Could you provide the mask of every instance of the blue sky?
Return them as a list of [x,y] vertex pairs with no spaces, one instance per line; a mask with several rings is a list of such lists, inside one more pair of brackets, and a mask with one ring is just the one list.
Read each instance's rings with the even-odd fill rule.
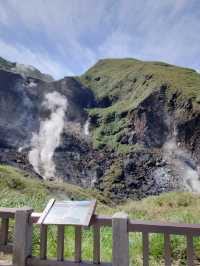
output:
[[10,60],[33,65],[43,72],[49,73],[57,79],[67,75],[78,75],[82,73],[100,58],[115,57],[131,57],[144,60],[165,61],[170,63],[193,68],[200,71],[200,0],[0,0],[0,56]]

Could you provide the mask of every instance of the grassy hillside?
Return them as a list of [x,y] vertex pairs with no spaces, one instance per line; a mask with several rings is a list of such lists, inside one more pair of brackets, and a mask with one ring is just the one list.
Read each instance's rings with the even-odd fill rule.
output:
[[54,182],[39,180],[32,177],[25,172],[7,165],[0,165],[0,205],[6,207],[19,207],[24,205],[33,207],[35,210],[40,211],[42,210],[48,200],[53,197],[57,199],[78,199],[97,198],[97,199],[101,205],[104,201],[103,197],[99,194],[94,191],[83,189],[77,186],[60,182]]
[[[40,181],[32,178],[22,171],[11,167],[0,165],[0,207],[18,207],[28,205],[32,207],[37,211],[41,211],[49,199],[53,197],[60,199],[72,198],[77,199],[94,198],[97,193],[81,189],[72,185]],[[200,196],[188,193],[178,193],[173,192],[154,197],[149,197],[141,201],[129,201],[120,206],[112,207],[102,205],[99,200],[97,212],[102,214],[111,215],[116,212],[121,210],[127,212],[130,218],[135,219],[150,220],[179,222],[190,223],[200,223]],[[152,234],[150,240],[150,255],[152,265],[162,265],[163,236]],[[142,243],[140,234],[136,233],[130,235],[130,251],[131,265],[142,265],[141,260]],[[185,238],[176,236],[172,238],[172,252],[173,258],[177,265],[184,265],[186,250]],[[101,236],[102,246],[102,259],[106,261],[110,260],[111,254],[111,239],[112,237],[110,229],[103,228]],[[84,230],[83,237],[83,258],[88,259],[92,257],[92,234],[91,230]],[[69,247],[65,252],[66,257],[72,258],[74,251],[74,231],[72,227],[66,227],[66,233],[67,237],[65,245]],[[56,231],[54,227],[49,228],[48,247],[49,257],[56,257],[56,248],[55,244],[56,238]],[[34,240],[34,254],[38,254],[39,243],[38,234],[38,228],[35,228],[33,242]],[[200,243],[199,238],[194,239],[197,257],[199,260]],[[98,199],[102,200],[100,195]]]
[[[194,70],[175,66],[160,62],[145,62],[134,59],[107,59],[99,61],[83,75],[80,77],[80,81],[94,92],[97,100],[100,104],[100,108],[96,108],[88,110],[92,119],[96,121],[96,126],[93,130],[93,139],[95,147],[100,147],[107,145],[118,150],[125,149],[122,145],[118,144],[116,140],[119,133],[126,127],[128,122],[127,115],[133,110],[147,97],[153,92],[157,91],[163,85],[167,87],[167,94],[169,98],[172,93],[178,94],[178,101],[180,103],[186,99],[191,99],[195,108],[199,110],[200,94],[200,75]],[[135,147],[128,146],[130,147],[126,147],[129,150]]]
[[[145,62],[134,59],[105,59],[99,61],[80,78],[82,82],[94,92],[97,98],[101,98],[108,96],[119,104],[120,100],[129,100],[129,105],[124,106],[125,111],[135,106],[142,100],[144,96],[149,94],[163,84],[167,84],[172,91],[178,90],[181,94],[180,96],[193,98],[194,102],[199,100],[200,92],[199,88],[200,84],[200,74],[192,69],[179,67],[160,62]],[[131,104],[130,95],[133,101]]]

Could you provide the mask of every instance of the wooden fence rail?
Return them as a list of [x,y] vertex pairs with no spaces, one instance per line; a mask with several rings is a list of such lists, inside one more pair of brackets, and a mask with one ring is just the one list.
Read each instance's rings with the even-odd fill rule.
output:
[[1,228],[0,233],[0,252],[8,253],[8,254],[13,252],[13,244],[9,242],[8,236],[9,230],[9,221],[10,219],[14,219],[15,215],[16,209],[6,208],[2,208],[4,209],[0,209]]
[[[129,232],[138,232],[142,233],[143,253],[143,266],[149,266],[149,235],[152,233],[164,234],[164,261],[166,266],[171,266],[171,258],[170,235],[182,235],[186,236],[187,241],[187,266],[194,266],[193,236],[200,236],[200,224],[186,224],[164,223],[136,221],[129,220],[126,214],[122,213],[116,213],[113,217],[109,217],[94,215],[92,219],[91,226],[93,229],[93,259],[89,262],[82,261],[82,227],[78,226],[74,226],[75,234],[75,253],[73,261],[67,261],[64,257],[64,226],[62,225],[57,227],[57,258],[53,260],[47,257],[47,239],[48,225],[40,225],[40,255],[37,257],[33,257],[31,249],[32,241],[32,232],[33,224],[37,222],[41,214],[39,213],[33,213],[31,208],[11,209],[0,208],[1,227],[0,240],[0,251],[13,253],[13,266],[94,266],[98,264],[102,266],[129,266]],[[101,262],[100,228],[106,226],[112,228],[112,261],[108,263]],[[8,242],[9,219],[15,219],[13,244]]]

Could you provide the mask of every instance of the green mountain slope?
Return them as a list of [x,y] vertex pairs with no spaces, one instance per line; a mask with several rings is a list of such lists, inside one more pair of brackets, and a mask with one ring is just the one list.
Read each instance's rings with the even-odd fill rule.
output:
[[[133,107],[143,99],[143,96],[149,94],[163,84],[167,84],[171,91],[179,90],[179,91],[183,97],[192,97],[194,101],[198,101],[200,94],[199,85],[200,87],[200,74],[192,69],[179,67],[161,62],[146,62],[134,59],[104,59],[99,61],[82,76],[81,77],[81,81],[93,91],[97,98],[101,99],[107,96],[114,103],[124,100],[130,100],[129,105],[126,104],[125,110],[129,110],[129,108]],[[131,104],[130,95],[133,101]]]
[[84,85],[92,90],[100,107],[88,110],[93,121],[96,121],[96,126],[94,127],[93,136],[94,143],[96,147],[101,147],[107,145],[118,150],[130,150],[132,146],[126,147],[117,143],[117,139],[119,135],[129,124],[130,114],[136,110],[140,104],[152,94],[157,92],[162,88],[166,88],[166,100],[170,100],[170,99],[174,93],[176,96],[177,108],[177,115],[185,100],[191,100],[191,101],[195,110],[199,112],[200,92],[200,75],[194,70],[175,66],[160,62],[145,62],[133,59],[105,59],[99,61],[83,75],[79,79]]
[[[99,195],[104,195],[106,201],[120,202],[129,198],[137,199],[179,189],[190,189],[196,192],[200,186],[194,185],[198,178],[198,174],[200,155],[200,113],[199,102],[200,75],[193,70],[179,67],[160,62],[145,62],[133,59],[106,59],[100,61],[80,77],[67,77],[61,80],[48,83],[35,81],[25,77],[20,77],[11,71],[0,71],[1,83],[1,114],[7,114],[0,117],[0,162],[18,166],[24,169],[32,170],[27,157],[32,141],[32,133],[39,132],[40,122],[49,115],[49,109],[42,104],[48,92],[58,92],[68,99],[68,107],[64,117],[64,126],[59,145],[56,149],[54,155],[54,160],[56,172],[54,175],[68,182],[99,191]],[[1,64],[4,68],[12,69],[9,62],[1,59]],[[186,175],[188,171],[194,174],[193,180]],[[170,140],[172,145],[166,150],[166,146]],[[44,176],[44,169],[41,169],[40,174]]]

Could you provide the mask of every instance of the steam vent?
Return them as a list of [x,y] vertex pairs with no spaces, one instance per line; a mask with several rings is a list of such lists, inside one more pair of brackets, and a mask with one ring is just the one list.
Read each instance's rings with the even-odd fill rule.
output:
[[44,74],[33,68],[14,64],[1,59],[0,72],[0,162],[19,167],[41,179],[50,180],[57,180],[89,189],[95,189],[108,198],[116,202],[129,198],[139,199],[147,196],[175,190],[200,192],[199,170],[200,144],[199,136],[200,126],[200,118],[199,93],[197,89],[200,85],[200,75],[192,69],[178,67],[160,62],[145,62],[134,59],[108,59],[100,60],[80,77],[67,77],[55,81],[49,76]]

